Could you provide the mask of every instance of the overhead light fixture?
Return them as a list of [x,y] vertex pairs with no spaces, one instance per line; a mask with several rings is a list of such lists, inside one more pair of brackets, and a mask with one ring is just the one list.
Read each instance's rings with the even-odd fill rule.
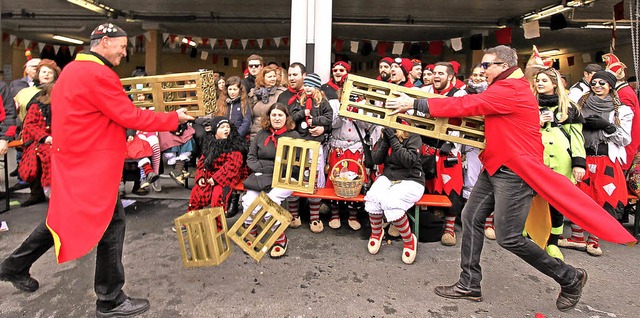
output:
[[527,23],[538,20],[557,14],[573,9],[573,7],[569,7],[561,4],[545,8],[544,8],[539,11],[525,15],[523,18],[523,23]]
[[117,10],[108,6],[97,1],[91,0],[67,0],[67,2],[74,4],[94,12],[111,17],[112,18],[117,18],[118,14],[122,13]]
[[561,53],[561,51],[557,49],[553,49],[551,50],[540,52],[538,53],[542,56],[555,55],[557,55]]
[[187,44],[193,47],[196,47],[197,45],[197,43],[192,40],[191,41],[186,38],[183,38],[181,42],[185,44]]
[[[583,28],[588,29],[613,29],[613,25],[611,24],[588,24],[583,27]],[[631,26],[629,25],[616,25],[616,29],[631,29]]]
[[59,35],[53,35],[53,39],[69,43],[80,45],[84,44],[84,41],[77,39]]

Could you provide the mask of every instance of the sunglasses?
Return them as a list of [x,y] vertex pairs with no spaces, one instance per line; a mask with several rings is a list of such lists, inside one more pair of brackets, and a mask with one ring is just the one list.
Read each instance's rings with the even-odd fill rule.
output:
[[346,72],[346,69],[339,69],[335,68],[331,71],[336,72]]
[[251,68],[258,68],[262,65],[260,64],[248,64],[248,67]]
[[606,83],[607,85],[607,82],[603,80],[597,80],[599,81],[593,80],[595,81],[591,81],[591,83],[590,83],[592,87],[597,86],[595,85],[605,86]]
[[480,63],[480,64],[483,69],[487,69],[488,67],[492,65],[496,65],[505,64],[505,62],[498,62],[495,61],[491,62],[484,62]]

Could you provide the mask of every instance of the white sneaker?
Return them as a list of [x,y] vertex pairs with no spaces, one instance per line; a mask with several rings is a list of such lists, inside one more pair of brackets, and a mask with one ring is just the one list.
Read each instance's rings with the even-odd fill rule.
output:
[[151,188],[156,192],[160,192],[162,191],[162,187],[160,183],[160,179],[159,179],[152,183],[151,184]]

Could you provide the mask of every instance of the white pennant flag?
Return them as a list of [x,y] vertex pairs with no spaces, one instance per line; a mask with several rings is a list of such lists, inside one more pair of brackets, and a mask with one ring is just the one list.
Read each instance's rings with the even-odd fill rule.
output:
[[171,35],[168,33],[164,33],[162,34],[163,42],[164,43],[165,43],[169,37]]
[[76,46],[71,46],[70,48],[70,52],[71,56],[73,56],[75,52],[76,48]]
[[218,39],[213,38],[209,38],[208,40],[211,47],[211,49],[213,49],[216,43],[216,40]]
[[238,61],[237,59],[233,59],[232,62],[232,66],[235,68],[239,67],[238,66]]
[[257,39],[257,43],[258,43],[260,49],[262,49],[263,44],[263,40],[265,39]]
[[150,31],[148,31],[144,33],[144,36],[147,42],[151,42],[151,38],[150,40],[151,36]]
[[454,51],[458,51],[462,50],[462,44],[461,37],[457,37],[459,38],[452,38],[451,40],[451,44],[452,48]]
[[447,40],[443,41],[444,46],[449,47],[451,47],[451,40]]
[[60,46],[61,45],[53,45],[54,50],[55,54],[57,54],[59,50]]
[[357,41],[350,41],[350,43],[351,49],[350,47],[351,52],[355,53],[359,52],[358,51],[359,42]]
[[372,49],[375,50],[378,43],[378,40],[371,40]]
[[401,55],[403,51],[404,45],[404,43],[402,42],[396,41],[393,46],[392,53],[393,54],[397,55]]
[[38,43],[39,52],[43,52],[42,51],[46,44],[44,43]]
[[277,37],[273,39],[276,45],[276,47],[279,47],[281,39],[281,37]]
[[244,51],[245,48],[246,50],[246,46],[248,42],[248,39],[241,39],[241,43]]
[[131,44],[131,45],[135,47],[136,43],[136,38],[135,36],[133,37],[129,37],[129,41]]
[[192,40],[194,42],[197,44],[200,44],[201,42],[201,38],[199,37],[193,37]]
[[15,35],[11,35],[10,33],[9,38],[10,39],[9,44],[11,45],[16,41],[17,37]]
[[30,48],[31,40],[29,40],[25,39],[24,41],[23,39],[25,49],[28,48]]
[[201,60],[207,60],[209,53],[206,51],[202,51],[201,54]]
[[537,20],[526,23],[525,22],[522,26],[524,30],[524,38],[527,39],[537,38],[541,36],[540,35],[539,21]]
[[232,41],[234,40],[230,39],[225,39],[225,41],[227,45],[228,49],[230,49],[232,44]]

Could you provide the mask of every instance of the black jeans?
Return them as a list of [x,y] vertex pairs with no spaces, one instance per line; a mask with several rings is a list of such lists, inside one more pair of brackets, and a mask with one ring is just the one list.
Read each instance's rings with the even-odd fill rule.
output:
[[576,276],[576,270],[559,259],[549,256],[547,252],[523,235],[524,226],[528,215],[534,193],[530,186],[511,170],[503,166],[491,177],[485,170],[481,173],[466,205],[462,212],[462,223],[463,227],[461,253],[461,273],[459,283],[470,291],[480,291],[482,276],[480,261],[484,240],[484,229],[485,219],[494,211],[494,221],[497,243],[502,247],[513,253],[544,274],[552,278],[562,286],[566,286],[572,283]]
[[[122,263],[122,256],[125,231],[125,215],[123,206],[119,198],[116,204],[113,217],[97,247],[96,264],[94,287],[97,297],[96,305],[98,310],[106,311],[113,308],[125,301],[127,296],[122,290],[125,280],[124,269]],[[24,242],[6,259],[0,265],[5,272],[16,275],[27,275],[33,263],[37,260],[54,245],[53,238],[44,220],[34,230]]]

